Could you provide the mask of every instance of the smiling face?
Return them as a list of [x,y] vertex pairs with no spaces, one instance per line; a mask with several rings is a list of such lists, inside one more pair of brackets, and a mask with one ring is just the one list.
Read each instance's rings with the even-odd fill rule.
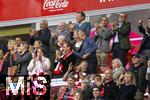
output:
[[81,70],[81,72],[86,72],[87,71],[88,63],[86,61],[82,61],[84,62],[81,62],[80,66]]
[[69,87],[75,86],[74,85],[74,80],[73,79],[69,77],[67,80],[67,83]]

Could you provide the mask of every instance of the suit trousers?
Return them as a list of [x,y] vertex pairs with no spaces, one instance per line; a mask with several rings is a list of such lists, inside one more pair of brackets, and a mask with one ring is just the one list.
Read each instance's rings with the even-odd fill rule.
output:
[[121,48],[119,43],[115,43],[113,44],[112,53],[112,57],[113,59],[117,58],[120,59],[123,64],[124,68],[126,66],[127,62],[127,56],[128,50],[124,49]]

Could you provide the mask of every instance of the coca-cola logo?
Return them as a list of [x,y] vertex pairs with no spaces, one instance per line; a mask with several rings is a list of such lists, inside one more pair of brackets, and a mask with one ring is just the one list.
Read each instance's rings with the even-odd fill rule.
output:
[[68,7],[69,1],[67,0],[45,0],[43,5],[43,9],[46,10],[53,10],[62,9]]

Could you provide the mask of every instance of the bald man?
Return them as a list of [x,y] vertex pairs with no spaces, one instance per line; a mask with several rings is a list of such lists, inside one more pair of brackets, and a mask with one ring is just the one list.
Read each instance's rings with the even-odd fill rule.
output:
[[67,41],[70,41],[71,39],[71,34],[67,29],[67,24],[63,21],[61,21],[58,25],[58,35],[57,33],[58,36],[63,35],[65,35]]

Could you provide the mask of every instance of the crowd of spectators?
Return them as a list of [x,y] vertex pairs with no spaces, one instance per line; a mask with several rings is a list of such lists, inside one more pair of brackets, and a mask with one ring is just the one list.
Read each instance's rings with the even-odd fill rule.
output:
[[[130,55],[132,59],[128,59],[128,54],[131,49],[131,42],[129,38],[131,30],[131,23],[127,21],[128,15],[127,13],[119,13],[119,17],[118,21],[110,22],[108,16],[103,16],[99,22],[95,23],[93,29],[90,22],[85,21],[86,16],[84,12],[76,12],[76,23],[69,22],[68,24],[62,21],[58,25],[58,27],[54,33],[48,28],[48,24],[47,20],[40,20],[40,30],[31,29],[29,32],[30,41],[24,41],[24,39],[20,37],[16,37],[15,39],[9,39],[7,46],[7,51],[3,43],[0,43],[0,80],[1,87],[5,86],[6,82],[3,76],[10,75],[42,75],[49,75],[50,79],[54,79],[61,78],[68,83],[66,86],[55,87],[51,87],[50,96],[50,100],[143,100],[145,95],[150,93],[150,18],[146,21],[148,22],[147,26],[143,26],[143,20],[138,20],[137,27],[143,35],[143,39],[139,50],[136,54]],[[126,68],[127,62],[131,62],[128,69]],[[39,97],[35,97],[35,100],[44,100]],[[3,98],[0,94],[1,98]]]

